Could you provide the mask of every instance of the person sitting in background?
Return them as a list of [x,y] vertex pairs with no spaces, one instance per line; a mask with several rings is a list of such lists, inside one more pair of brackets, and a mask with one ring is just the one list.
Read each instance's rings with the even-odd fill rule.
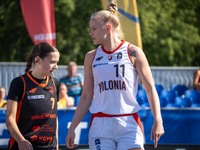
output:
[[60,81],[60,82],[64,82],[66,85],[68,89],[68,95],[74,98],[75,100],[75,107],[78,103],[78,101],[82,92],[83,87],[83,83],[84,77],[81,73],[76,74],[77,70],[77,64],[75,62],[71,61],[68,63],[67,72],[68,70],[68,75],[61,78]]
[[193,88],[198,91],[200,91],[200,69],[198,69],[198,70],[194,72],[193,84]]
[[74,106],[74,98],[73,97],[69,97],[67,93],[67,85],[66,87],[65,83],[62,82],[60,85],[59,96],[59,102],[57,104],[58,109],[59,108],[70,107]]
[[5,108],[7,104],[7,101],[5,100],[6,94],[5,88],[4,87],[0,87],[0,106],[1,108]]
[[200,91],[200,69],[199,69],[194,73],[193,84],[193,88],[198,91]]

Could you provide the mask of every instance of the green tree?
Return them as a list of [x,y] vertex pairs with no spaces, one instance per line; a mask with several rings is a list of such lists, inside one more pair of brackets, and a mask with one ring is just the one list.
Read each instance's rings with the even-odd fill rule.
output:
[[90,30],[89,23],[91,14],[101,9],[101,5],[100,1],[86,0],[67,0],[69,1],[63,0],[59,0],[61,1],[55,1],[55,15],[56,21],[57,47],[60,51],[61,55],[59,63],[62,64],[66,64],[71,60],[76,61],[79,65],[83,65],[84,59],[85,54],[90,50],[94,49],[95,47],[92,42],[92,40],[90,36],[89,35]]
[[[83,1],[73,0],[61,0],[57,1],[54,1],[55,7],[56,34],[56,43],[57,47],[61,54],[59,64],[65,65],[71,60],[76,61],[79,65],[83,65],[84,59],[86,52],[95,48],[89,35],[90,30],[89,26],[89,22],[91,14],[97,10],[101,10],[101,5],[100,1],[87,0]],[[26,61],[26,57],[30,54],[34,45],[30,38],[25,25],[22,14],[20,5],[20,1],[6,0],[1,0],[0,3],[0,53],[1,53],[0,57],[0,61],[11,62],[9,61],[18,62],[22,62]]]
[[145,1],[141,0],[137,0],[140,18],[141,30],[144,51],[146,54],[151,66],[181,66],[200,65],[200,63],[194,62],[195,55],[200,55],[199,47],[200,43],[199,25],[197,25],[198,20],[199,16],[198,9],[200,5],[199,0],[194,2],[195,1],[180,0],[182,1],[166,0],[162,1],[152,0]]
[[29,36],[23,19],[21,10],[20,3],[19,1],[7,0],[1,0],[0,3],[0,61],[10,62],[11,61],[17,61],[15,62],[26,61],[27,54],[31,54],[30,53],[31,50],[34,45],[31,40]]
[[[142,0],[137,0],[137,2],[140,20],[143,49],[151,66],[200,66],[200,25],[200,0],[191,1],[185,0],[178,1],[170,0],[150,0],[146,1]],[[79,65],[83,65],[85,55],[88,51],[98,47],[93,45],[91,37],[89,35],[90,30],[89,26],[89,22],[91,14],[102,9],[101,6],[100,0],[96,1],[92,0],[54,0],[55,8],[56,34],[56,45],[61,54],[59,65],[66,65],[71,60],[76,61]],[[29,36],[23,19],[19,0],[16,1],[12,0],[0,0],[0,61],[6,61],[8,62],[13,61],[22,62],[26,61],[26,57],[30,54],[34,45]]]

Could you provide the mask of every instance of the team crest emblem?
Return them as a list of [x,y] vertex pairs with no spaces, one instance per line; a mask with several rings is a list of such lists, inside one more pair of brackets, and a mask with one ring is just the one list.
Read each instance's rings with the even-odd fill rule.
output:
[[109,61],[112,60],[112,55],[108,56],[108,59]]
[[54,90],[52,86],[49,87],[49,92],[53,94]]
[[96,150],[101,150],[101,144],[100,139],[95,139],[95,142]]
[[117,55],[117,59],[121,59],[122,57],[122,53],[120,51]]

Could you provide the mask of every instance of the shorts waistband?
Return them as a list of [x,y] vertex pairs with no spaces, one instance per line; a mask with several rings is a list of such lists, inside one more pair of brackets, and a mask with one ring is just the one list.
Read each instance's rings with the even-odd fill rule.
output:
[[94,118],[97,117],[111,117],[109,118],[113,117],[117,117],[128,116],[132,116],[130,115],[134,116],[138,114],[137,113],[127,114],[119,114],[113,115],[107,114],[100,112],[92,114],[91,119],[90,127],[92,123]]
[[94,118],[97,117],[111,117],[109,118],[113,117],[117,117],[128,116],[133,116],[135,120],[138,124],[142,132],[143,132],[142,126],[140,118],[137,113],[136,111],[136,113],[128,114],[119,114],[115,115],[105,114],[101,112],[97,112],[99,113],[92,114],[91,119],[90,125],[91,127]]
[[126,116],[130,116],[135,114],[137,113],[127,114],[118,114],[114,115],[106,114],[101,112],[97,112],[99,113],[92,114],[92,117],[117,117]]

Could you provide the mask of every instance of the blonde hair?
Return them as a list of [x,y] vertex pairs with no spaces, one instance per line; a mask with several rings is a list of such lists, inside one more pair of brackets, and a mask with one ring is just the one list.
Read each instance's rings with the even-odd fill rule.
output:
[[119,21],[117,17],[116,13],[118,9],[117,7],[117,3],[115,2],[110,2],[109,5],[108,5],[106,10],[102,10],[97,12],[90,17],[93,18],[93,17],[96,18],[100,17],[104,23],[110,22],[112,24],[114,28],[117,28],[119,25]]

